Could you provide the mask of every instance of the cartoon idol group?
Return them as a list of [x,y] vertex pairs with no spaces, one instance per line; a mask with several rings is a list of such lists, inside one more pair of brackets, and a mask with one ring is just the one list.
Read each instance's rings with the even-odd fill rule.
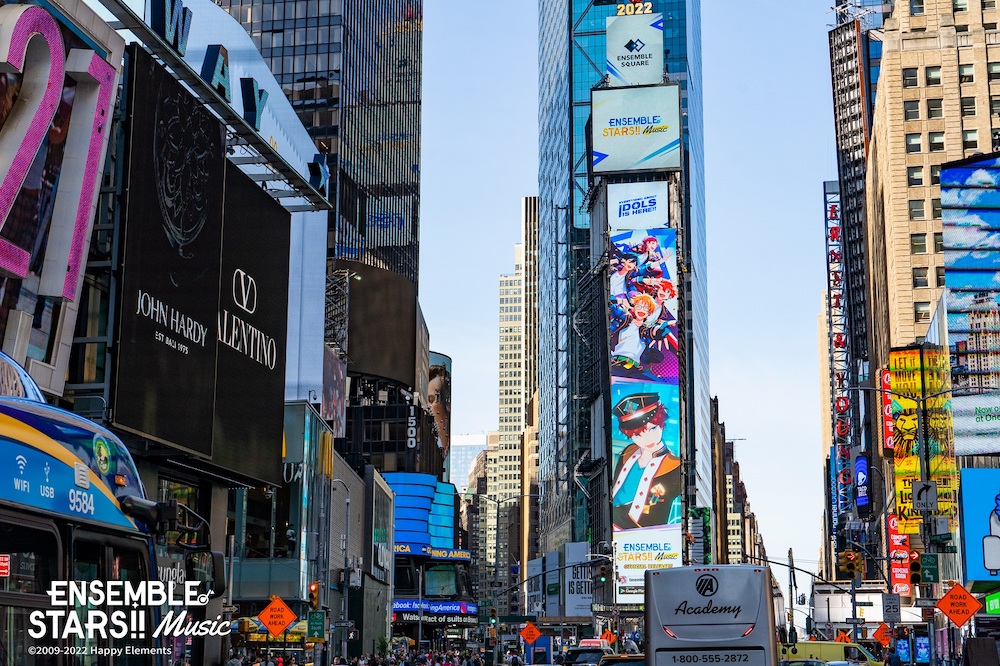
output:
[[655,229],[651,230],[633,230],[612,234],[609,256],[610,280],[609,302],[612,376],[655,381],[670,380],[677,381],[677,292],[674,281],[676,262],[675,245],[676,229]]

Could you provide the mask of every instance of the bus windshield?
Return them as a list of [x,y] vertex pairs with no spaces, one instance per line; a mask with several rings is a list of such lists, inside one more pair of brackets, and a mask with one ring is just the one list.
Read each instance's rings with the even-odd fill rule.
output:
[[648,641],[646,656],[647,666],[680,666],[684,664],[731,664],[743,666],[776,666],[777,658],[774,614],[771,596],[771,573],[766,567],[747,565],[725,565],[712,567],[679,567],[646,571],[645,584],[645,612]]

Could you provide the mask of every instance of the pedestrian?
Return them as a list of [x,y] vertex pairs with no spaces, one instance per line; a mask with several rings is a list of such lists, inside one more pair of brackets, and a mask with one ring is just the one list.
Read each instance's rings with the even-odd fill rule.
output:
[[888,657],[886,661],[886,666],[902,666],[902,661],[894,648],[890,649]]
[[226,662],[226,666],[242,666],[242,662],[240,658],[233,652],[230,659]]

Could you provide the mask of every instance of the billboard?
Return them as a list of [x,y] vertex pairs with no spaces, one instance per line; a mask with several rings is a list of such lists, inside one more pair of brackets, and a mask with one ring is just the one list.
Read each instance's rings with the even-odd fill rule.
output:
[[962,559],[964,567],[965,581],[1000,581],[1000,469],[980,469],[966,468],[961,470]]
[[951,381],[956,393],[952,401],[956,455],[974,455],[1000,452],[1000,441],[995,436],[997,423],[1000,419],[1000,350],[994,342],[1000,333],[1000,193],[997,188],[1000,177],[1000,159],[977,157],[943,166],[941,172],[941,192],[947,313],[948,343],[951,360]]
[[616,87],[660,84],[663,79],[664,68],[663,27],[663,15],[659,13],[638,15],[606,17],[607,54],[607,73],[609,86]]
[[429,352],[430,368],[428,378],[428,400],[434,419],[438,445],[442,453],[442,457],[446,462],[446,467],[450,469],[448,458],[450,450],[451,404],[451,373],[452,361],[450,357],[436,352]]
[[599,89],[592,90],[592,169],[595,174],[618,172],[679,169],[681,164],[679,88],[676,84],[646,87]]
[[347,373],[347,361],[341,358],[328,346],[324,345],[323,349],[324,357],[323,382],[323,397],[320,407],[320,413],[322,418],[327,421],[331,428],[333,437],[340,438],[346,435]]
[[215,395],[217,348],[215,338],[220,293],[225,149],[224,127],[170,75],[140,48],[131,47],[128,109],[130,133],[128,137],[123,268],[113,417],[115,425],[153,439],[205,456],[212,455],[213,405]]
[[887,516],[887,530],[890,546],[889,554],[890,568],[890,577],[892,585],[892,592],[905,596],[911,596],[911,586],[909,580],[910,543],[908,534],[899,534],[899,519],[894,513]]
[[609,184],[607,190],[609,227],[613,229],[634,229],[665,228],[669,226],[668,185],[666,181]]
[[[927,478],[937,483],[938,509],[933,516],[948,518],[951,528],[955,529],[958,483],[950,423],[951,397],[947,392],[948,370],[948,355],[944,350],[928,348],[909,348],[890,351],[889,366],[891,381],[896,507],[900,534],[918,534],[922,520],[921,514],[913,509],[912,483],[921,479],[922,457],[926,457],[928,468]],[[919,424],[924,423],[925,443],[920,441]]]
[[565,544],[565,573],[565,606],[564,615],[576,617],[588,616],[592,615],[591,607],[593,595],[593,588],[592,569],[589,562],[590,542],[572,542]]
[[644,570],[680,564],[682,522],[680,438],[679,363],[677,335],[678,305],[676,283],[676,229],[659,227],[612,229],[609,233],[609,328],[612,419],[611,463],[613,468],[611,509],[615,555],[614,587],[616,603],[643,603]]

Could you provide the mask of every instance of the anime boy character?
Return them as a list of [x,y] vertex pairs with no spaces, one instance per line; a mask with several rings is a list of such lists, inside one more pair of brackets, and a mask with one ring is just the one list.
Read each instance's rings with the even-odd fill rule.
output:
[[659,360],[649,358],[649,344],[653,337],[653,333],[647,322],[658,309],[655,300],[647,294],[641,293],[633,296],[631,300],[631,307],[625,312],[613,306],[616,321],[621,322],[613,331],[611,358],[613,364],[628,370],[635,369],[641,371],[646,363]]
[[637,265],[637,259],[635,254],[615,252],[610,263],[610,298],[612,302],[627,300],[629,291],[635,290],[634,283]]
[[619,430],[632,441],[622,451],[615,468],[612,490],[612,518],[615,531],[677,523],[681,521],[681,474],[678,442],[664,442],[664,427],[667,417],[667,412],[656,392],[630,394],[615,404],[613,411],[617,417]]

